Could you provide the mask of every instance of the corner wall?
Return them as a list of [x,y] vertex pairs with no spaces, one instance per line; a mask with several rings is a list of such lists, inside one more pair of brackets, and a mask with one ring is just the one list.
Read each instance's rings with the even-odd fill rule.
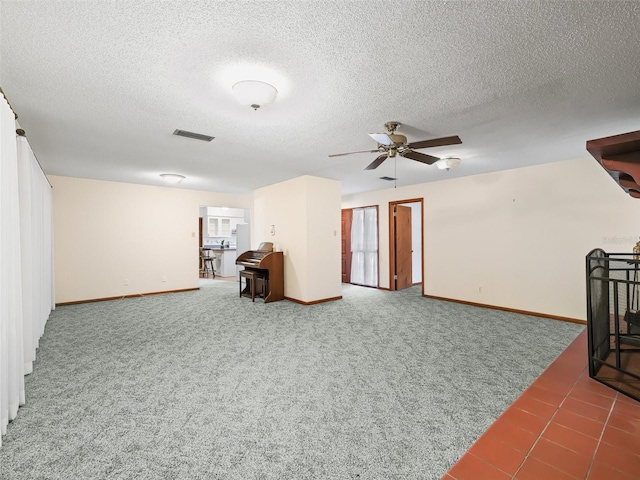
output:
[[199,285],[198,222],[200,205],[222,205],[240,208],[252,208],[252,196],[238,195],[57,176],[48,176],[53,188],[53,208],[56,303],[61,303],[195,288]]
[[[586,320],[585,256],[591,249],[599,247],[611,252],[630,252],[640,233],[640,200],[631,199],[593,159],[585,158],[493,173],[348,196],[343,199],[343,209],[378,204],[381,212],[387,212],[388,201],[424,197],[425,268],[424,294],[582,320]],[[383,213],[380,217],[380,287],[389,287],[389,260],[388,217]]]
[[[333,180],[309,176],[303,176],[292,180],[257,189],[254,193],[254,233],[252,237],[256,247],[261,241],[269,241],[280,247],[284,253],[285,297],[308,303],[341,297],[340,232],[340,213],[341,191],[340,182]],[[272,224],[275,230],[272,236]]]

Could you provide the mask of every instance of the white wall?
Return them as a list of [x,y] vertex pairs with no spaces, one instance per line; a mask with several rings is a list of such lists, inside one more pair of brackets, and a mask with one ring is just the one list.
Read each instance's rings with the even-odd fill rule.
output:
[[[312,302],[341,296],[340,231],[341,219],[340,215],[341,191],[340,182],[311,176],[303,176],[292,180],[257,189],[254,193],[254,227],[252,237],[255,249],[262,240],[272,242],[284,251],[285,296],[303,302]],[[271,235],[273,225],[275,233]]]
[[421,205],[418,201],[413,203],[406,204],[402,204],[411,208],[412,212],[411,226],[412,228],[412,284],[422,283],[422,253],[421,249],[422,235],[422,216]]
[[[387,211],[389,201],[424,197],[425,266],[424,293],[431,295],[584,320],[586,316],[585,297],[585,256],[592,248],[601,247],[609,251],[631,251],[640,233],[640,201],[630,198],[592,158],[585,158],[399,188],[348,196],[343,199],[343,209],[378,204],[381,212]],[[389,269],[388,216],[380,215],[380,287],[388,287]]]
[[307,181],[307,223],[306,228],[308,233],[307,242],[307,283],[309,287],[307,302],[316,300],[341,297],[342,293],[341,272],[341,183],[338,181],[315,177],[305,177]]
[[282,250],[284,255],[284,292],[287,297],[299,299],[306,297],[307,293],[305,282],[306,265],[305,260],[307,235],[306,228],[306,203],[303,189],[304,185],[302,177],[296,179],[261,188],[254,191],[254,226],[251,237],[252,243],[252,249],[256,249],[261,242],[271,242]]
[[252,196],[225,194],[174,188],[101,181],[58,176],[48,176],[53,188],[54,250],[56,270],[56,303],[78,301],[198,287],[198,222],[200,205],[227,205],[239,208],[252,208]]

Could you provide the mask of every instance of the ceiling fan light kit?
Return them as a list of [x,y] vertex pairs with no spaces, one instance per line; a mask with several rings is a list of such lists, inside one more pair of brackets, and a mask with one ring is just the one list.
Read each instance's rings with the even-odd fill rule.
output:
[[[352,154],[353,153],[372,153],[376,152],[380,154],[377,158],[366,167],[365,170],[371,170],[375,169],[379,166],[388,158],[393,158],[397,155],[430,165],[438,162],[440,158],[415,151],[417,149],[445,146],[463,143],[458,136],[452,136],[408,143],[406,136],[402,135],[396,133],[396,129],[401,125],[399,122],[388,122],[384,124],[388,133],[371,133],[368,135],[378,143],[378,148],[374,150],[370,150],[329,155],[329,157],[333,157]],[[447,169],[454,168],[461,161],[458,159],[457,163],[453,162]]]
[[448,157],[440,159],[436,162],[436,166],[440,169],[449,171],[450,170],[457,167],[461,162],[461,159],[456,157]]
[[268,83],[256,80],[244,80],[236,83],[232,86],[232,90],[238,102],[242,105],[247,106],[255,110],[266,107],[274,102],[278,93],[277,89]]

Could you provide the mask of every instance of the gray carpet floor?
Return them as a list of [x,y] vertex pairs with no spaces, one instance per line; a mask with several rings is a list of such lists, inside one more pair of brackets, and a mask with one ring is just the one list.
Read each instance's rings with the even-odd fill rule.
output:
[[58,307],[48,322],[32,374],[26,378],[27,403],[9,426],[0,451],[0,479],[214,479],[247,480],[290,479],[439,479],[499,415],[584,328],[578,325],[423,298],[418,287],[396,292],[345,285],[342,300],[307,307],[285,301],[268,304],[238,297],[237,283],[212,280],[197,291]]

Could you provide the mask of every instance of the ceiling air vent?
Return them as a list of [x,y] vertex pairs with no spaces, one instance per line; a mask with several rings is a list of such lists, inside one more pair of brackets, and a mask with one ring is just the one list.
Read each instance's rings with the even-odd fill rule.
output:
[[173,135],[181,136],[198,140],[206,141],[208,142],[212,141],[215,137],[201,134],[183,130],[177,129],[173,132]]
[[398,179],[386,176],[381,176],[383,177],[378,177],[382,180],[390,181],[394,181]]

